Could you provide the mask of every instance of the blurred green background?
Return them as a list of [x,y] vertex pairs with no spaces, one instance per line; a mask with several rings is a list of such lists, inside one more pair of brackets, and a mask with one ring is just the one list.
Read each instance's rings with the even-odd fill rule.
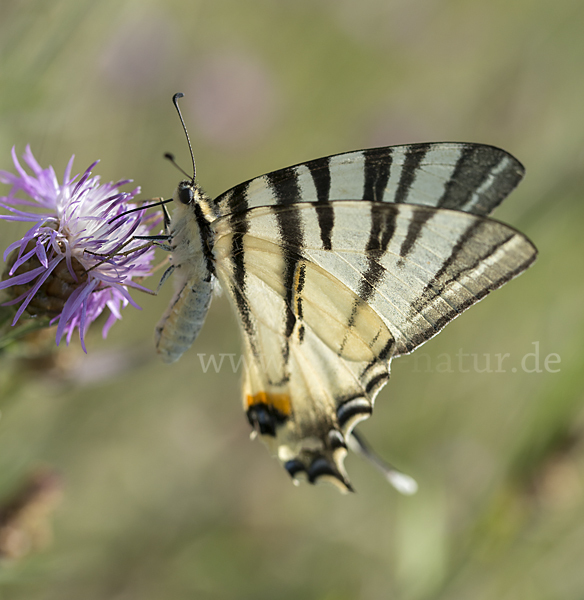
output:
[[[3,356],[0,366],[0,498],[9,497],[39,464],[57,468],[64,480],[64,498],[54,517],[54,540],[46,550],[0,565],[1,600],[297,599],[572,599],[584,596],[584,421],[583,318],[584,6],[580,0],[514,0],[483,2],[452,0],[164,0],[2,0],[0,7],[0,168],[11,169],[10,147],[21,154],[28,142],[40,163],[62,173],[71,154],[76,153],[75,173],[101,158],[97,171],[104,181],[131,178],[142,187],[142,197],[170,196],[180,176],[161,154],[172,150],[188,171],[189,156],[170,96],[184,91],[183,111],[193,140],[199,181],[212,196],[252,176],[311,158],[364,147],[423,141],[473,141],[502,146],[526,164],[527,178],[495,215],[528,234],[541,253],[534,268],[468,312],[415,354],[394,361],[392,379],[378,398],[374,417],[360,427],[380,453],[418,479],[420,490],[415,497],[401,497],[358,457],[350,456],[346,464],[357,493],[342,497],[333,487],[292,486],[286,473],[258,441],[253,443],[240,405],[239,375],[229,367],[203,373],[199,354],[239,353],[238,332],[225,297],[215,300],[197,345],[174,366],[161,365],[153,350],[153,329],[172,291],[168,283],[157,298],[135,295],[143,311],[128,310],[105,342],[95,327],[84,356],[77,341],[50,357]],[[0,222],[0,251],[23,232],[22,227]],[[497,355],[509,352],[504,373],[478,371]],[[543,367],[549,353],[562,358],[551,373]],[[458,353],[477,354],[477,370],[470,355],[458,367]],[[524,357],[538,349],[541,372],[534,372],[536,356]]]

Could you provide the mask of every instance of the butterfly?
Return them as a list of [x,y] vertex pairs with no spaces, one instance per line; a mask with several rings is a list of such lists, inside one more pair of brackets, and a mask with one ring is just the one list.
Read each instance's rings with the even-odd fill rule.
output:
[[506,151],[490,146],[470,143],[421,143],[355,151],[320,158],[265,174],[235,186],[212,200],[192,178],[181,181],[174,195],[175,209],[170,223],[169,242],[176,293],[156,329],[157,350],[165,362],[174,362],[191,346],[201,328],[218,284],[226,292],[236,313],[242,334],[245,360],[243,403],[250,425],[282,463],[294,480],[330,481],[344,491],[353,490],[343,463],[349,447],[369,452],[353,428],[371,415],[375,398],[389,378],[391,360],[421,346],[466,309],[525,270],[536,258],[537,250],[529,240],[515,229],[486,216],[514,189],[524,174],[523,166]]

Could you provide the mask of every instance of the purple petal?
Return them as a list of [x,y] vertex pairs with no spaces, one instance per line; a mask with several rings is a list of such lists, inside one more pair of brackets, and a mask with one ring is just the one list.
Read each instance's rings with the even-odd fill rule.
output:
[[127,302],[135,308],[141,310],[141,308],[132,298],[127,289],[123,286],[119,285],[114,285],[116,286],[112,286]]
[[29,293],[29,289],[22,294],[16,298],[13,299],[2,303],[2,306],[10,306],[15,305],[19,303],[25,299],[28,295]]
[[56,343],[59,344],[65,332],[68,321],[72,318],[74,314],[96,286],[98,282],[95,280],[91,280],[85,285],[79,286],[71,295],[66,302],[59,319],[56,336]]
[[45,268],[48,268],[48,261],[45,249],[43,245],[41,244],[37,244],[36,249],[36,254],[39,261]]
[[14,165],[17,171],[22,179],[28,178],[28,176],[26,172],[21,166],[17,158],[15,146],[13,146],[11,152]]
[[[85,344],[86,323],[87,301],[84,301],[81,306],[81,313],[79,326],[79,330],[80,342],[83,350],[87,355],[87,350]],[[69,344],[69,339],[68,342]]]
[[12,220],[25,221],[38,221],[44,218],[48,218],[52,215],[44,215],[37,213],[30,213],[18,210],[13,207],[8,205],[3,202],[0,202],[0,206],[13,213],[20,216],[16,217],[12,217],[7,215],[0,215],[0,219],[6,220],[8,221]]
[[33,171],[37,177],[43,172],[43,170],[38,163],[34,157],[31,150],[30,145],[27,144],[23,157],[29,166]]
[[[10,270],[9,273],[10,276],[25,262],[31,257],[36,254],[36,248],[33,249],[21,256],[15,261]],[[21,250],[23,249],[25,248],[21,248]],[[46,268],[46,266],[43,267]]]
[[28,283],[34,279],[43,272],[45,271],[45,268],[41,266],[34,269],[25,273],[15,276],[11,277],[8,279],[0,282],[0,290],[5,289],[14,285],[20,285]]
[[13,321],[12,325],[15,325],[18,320],[36,293],[41,286],[46,280],[49,276],[55,267],[61,262],[61,258],[57,257],[51,261],[48,268],[39,276],[36,282],[27,295],[27,299],[22,303],[17,312]]
[[17,240],[9,245],[6,249],[3,255],[3,259],[5,263],[8,257],[14,249],[21,246],[22,240]]
[[67,186],[71,184],[70,176],[75,156],[76,155],[72,155],[65,169],[64,175],[63,178],[64,185]]
[[[107,336],[111,327],[118,319],[114,314],[113,312],[110,312],[110,314],[107,319],[102,329],[102,337],[104,340]],[[111,309],[108,304],[108,307],[111,311]],[[119,318],[121,319],[121,315]]]

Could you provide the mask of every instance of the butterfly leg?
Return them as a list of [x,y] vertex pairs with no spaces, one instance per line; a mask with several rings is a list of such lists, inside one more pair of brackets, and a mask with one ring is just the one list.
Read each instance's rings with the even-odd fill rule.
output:
[[[162,276],[157,286],[155,294],[157,295],[160,290],[162,286],[168,278],[174,271],[176,266],[171,264],[165,271]],[[158,266],[160,266],[164,263],[160,263],[160,265]]]
[[127,256],[131,254],[144,249],[152,246],[157,244],[147,243],[127,251],[121,252],[121,250],[133,241],[137,239],[145,239],[140,237],[136,236],[128,240],[115,251],[105,254],[93,252],[89,250],[84,250],[84,253],[97,257],[102,258],[102,260],[91,267],[86,271],[88,272],[102,265],[115,256]]
[[164,230],[164,234],[148,236],[134,236],[133,239],[140,239],[150,241],[154,245],[168,252],[172,252],[173,248],[170,244],[172,237],[170,230],[171,217],[164,203],[161,207],[163,214]]

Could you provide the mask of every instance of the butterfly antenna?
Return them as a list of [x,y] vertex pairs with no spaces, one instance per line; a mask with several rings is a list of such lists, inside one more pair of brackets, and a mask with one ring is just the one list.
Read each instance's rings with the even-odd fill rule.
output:
[[[196,174],[196,169],[194,155],[191,143],[186,126],[185,122],[182,115],[177,101],[185,95],[180,92],[173,95],[173,103],[176,109],[182,125],[187,141],[189,149],[192,162],[193,171],[191,180],[194,182]],[[174,162],[174,156],[170,161]],[[165,155],[167,158],[169,156]],[[182,171],[182,169],[178,168]]]
[[165,158],[171,162],[175,168],[176,168],[189,179],[191,179],[191,175],[188,174],[176,161],[175,156],[171,153],[168,152],[164,154],[164,158]]
[[361,436],[353,431],[349,437],[348,442],[350,449],[359,454],[368,460],[382,473],[385,478],[396,490],[405,495],[412,495],[416,493],[418,489],[418,484],[414,479],[398,470],[375,454]]

